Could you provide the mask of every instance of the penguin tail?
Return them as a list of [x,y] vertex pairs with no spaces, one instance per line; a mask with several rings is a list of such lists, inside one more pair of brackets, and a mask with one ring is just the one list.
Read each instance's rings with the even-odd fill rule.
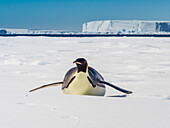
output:
[[62,85],[64,83],[62,82],[56,82],[54,83],[53,83],[41,86],[31,90],[28,92],[32,92],[43,88],[49,87]]
[[99,83],[102,83],[107,85],[117,90],[127,94],[131,94],[132,92],[121,88],[114,85],[108,82],[104,81],[100,81]]

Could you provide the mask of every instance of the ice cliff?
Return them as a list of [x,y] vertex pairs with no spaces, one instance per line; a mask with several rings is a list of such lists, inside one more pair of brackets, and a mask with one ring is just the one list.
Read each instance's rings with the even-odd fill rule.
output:
[[84,23],[83,26],[82,32],[89,33],[104,33],[125,34],[154,34],[158,33],[159,34],[163,34],[170,33],[170,21],[147,21],[129,20],[107,20],[103,21],[95,21]]

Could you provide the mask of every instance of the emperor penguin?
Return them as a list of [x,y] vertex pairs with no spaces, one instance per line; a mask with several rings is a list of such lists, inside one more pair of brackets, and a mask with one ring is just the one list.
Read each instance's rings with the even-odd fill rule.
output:
[[89,66],[88,65],[87,61],[83,58],[79,58],[72,62],[76,64],[76,67],[71,68],[66,74],[63,81],[50,84],[44,85],[40,87],[30,90],[30,92],[32,92],[39,89],[51,86],[55,86],[62,85],[62,90],[64,94],[82,95],[87,95],[100,96],[104,96],[106,92],[106,88],[105,85],[107,85],[120,91],[127,94],[131,94],[132,92],[121,88],[114,85],[108,82],[104,81],[104,79],[100,73],[98,72],[93,68]]

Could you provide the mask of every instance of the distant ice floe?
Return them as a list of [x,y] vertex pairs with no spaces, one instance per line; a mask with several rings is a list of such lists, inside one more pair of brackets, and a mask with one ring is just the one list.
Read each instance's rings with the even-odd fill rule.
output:
[[11,34],[72,34],[81,33],[79,31],[75,31],[61,30],[48,30],[34,29],[20,29],[6,28],[0,28],[0,35]]

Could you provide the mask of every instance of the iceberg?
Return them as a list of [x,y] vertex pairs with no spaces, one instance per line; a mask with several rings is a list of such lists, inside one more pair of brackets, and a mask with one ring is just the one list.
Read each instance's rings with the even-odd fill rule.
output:
[[102,33],[119,34],[163,34],[170,33],[170,21],[147,21],[129,20],[105,20],[103,21],[94,21],[88,22],[83,24],[82,32],[87,33]]

